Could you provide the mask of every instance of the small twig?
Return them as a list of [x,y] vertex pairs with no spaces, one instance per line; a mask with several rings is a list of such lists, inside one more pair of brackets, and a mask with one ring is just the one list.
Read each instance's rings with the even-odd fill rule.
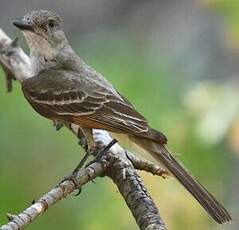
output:
[[21,82],[26,79],[30,77],[31,77],[30,59],[27,54],[25,54],[23,50],[19,47],[17,46],[16,41],[16,40],[12,41],[0,28],[0,63],[7,72],[7,75],[12,76]]
[[133,165],[135,169],[145,171],[153,174],[154,175],[160,176],[165,179],[166,177],[172,175],[169,172],[158,165],[154,164],[155,163],[148,162],[139,158],[138,158],[134,155],[128,151],[126,151],[126,155]]

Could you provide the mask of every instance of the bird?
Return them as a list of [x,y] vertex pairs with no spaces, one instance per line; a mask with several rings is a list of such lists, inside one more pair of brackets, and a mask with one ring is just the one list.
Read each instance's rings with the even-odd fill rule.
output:
[[126,140],[152,156],[168,170],[194,197],[210,216],[217,222],[221,224],[231,221],[231,217],[227,210],[222,206],[204,186],[200,184],[182,164],[173,155],[167,148],[167,138],[163,133],[151,127],[148,120],[136,110],[135,106],[125,97],[116,90],[111,83],[99,73],[83,61],[76,53],[69,43],[63,29],[63,20],[57,13],[46,10],[35,10],[28,13],[20,20],[16,20],[12,22],[24,35],[30,49],[30,57],[31,61],[32,77],[27,79],[22,82],[22,88],[24,96],[33,108],[41,115],[53,121],[57,121],[63,124],[68,123],[75,124],[79,126],[86,139],[89,151],[94,149],[95,145],[92,132],[94,128],[108,131],[113,137],[121,143]]

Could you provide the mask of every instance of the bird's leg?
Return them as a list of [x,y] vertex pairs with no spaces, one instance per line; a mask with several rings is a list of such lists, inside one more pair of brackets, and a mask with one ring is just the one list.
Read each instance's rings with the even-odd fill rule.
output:
[[[65,177],[63,181],[68,180],[74,181],[72,182],[75,183],[74,180],[75,177],[86,161],[90,155],[95,155],[96,149],[95,145],[86,151],[86,152],[83,158],[77,166],[73,171],[71,175],[67,177]],[[100,151],[99,151],[94,160],[89,162],[86,166],[87,167],[91,164],[97,162],[101,162],[102,158],[110,149],[113,145],[117,143],[117,140],[113,139],[111,142]],[[77,193],[74,195],[77,196],[81,193],[81,189],[79,186]],[[93,180],[92,182],[94,182]]]
[[[85,141],[86,145],[84,145],[85,153],[85,154],[81,161],[80,162],[73,171],[70,176],[65,177],[61,182],[65,181],[66,180],[70,180],[74,182],[72,183],[75,183],[74,179],[79,171],[83,166],[87,160],[90,155],[96,155],[95,159],[88,164],[87,165],[87,166],[95,162],[99,162],[104,155],[117,141],[114,139],[106,146],[101,150],[99,150],[95,144],[93,137],[92,129],[88,129],[80,127],[78,131],[78,137]],[[78,188],[78,191],[76,195],[79,195],[82,189]]]
[[74,195],[76,196],[80,194],[81,190],[81,188],[76,185],[75,180],[74,180],[76,176],[79,171],[83,166],[90,155],[89,151],[86,151],[85,155],[84,156],[79,163],[75,168],[70,175],[64,177],[63,180],[60,181],[60,183],[65,182],[63,181],[69,180],[73,182],[77,188],[78,190],[78,192]]
[[79,126],[77,133],[77,137],[79,138],[78,144],[85,150],[86,153],[88,149],[88,147],[87,140],[83,132]]
[[[85,155],[70,175],[65,177],[64,178],[61,182],[63,182],[67,180],[70,180],[74,182],[72,183],[75,183],[74,179],[79,171],[83,166],[87,160],[90,155],[94,155],[96,149],[93,137],[92,129],[88,129],[80,127],[79,126],[78,133],[78,138],[79,136],[81,146],[85,149]],[[79,189],[78,187],[78,191],[76,195],[78,195],[81,191],[80,187]],[[85,143],[86,144],[82,146],[82,141],[83,139]]]
[[118,142],[116,139],[113,139],[112,141],[101,150],[99,151],[94,160],[89,162],[86,166],[87,167],[91,164],[96,162],[100,162],[101,161],[103,156],[110,150],[110,148]]
[[78,171],[82,168],[85,163],[90,155],[92,155],[87,151],[86,150],[85,154],[79,163],[74,170],[73,169],[72,175],[76,175]]

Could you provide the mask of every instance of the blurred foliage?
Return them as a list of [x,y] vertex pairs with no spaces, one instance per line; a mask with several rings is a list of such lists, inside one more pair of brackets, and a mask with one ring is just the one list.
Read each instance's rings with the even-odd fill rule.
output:
[[[164,62],[163,57],[158,57],[157,63],[145,57],[146,50],[137,46],[130,38],[113,36],[106,33],[100,37],[82,40],[74,45],[85,60],[110,80],[120,92],[131,100],[140,112],[144,114],[150,121],[152,126],[162,131],[168,136],[170,149],[182,160],[187,167],[232,213],[236,220],[239,219],[238,191],[238,161],[239,145],[239,123],[238,84],[229,84],[210,82],[201,82],[195,83],[186,76],[178,74],[176,78],[172,66],[168,67]],[[14,83],[13,93],[6,93],[3,71],[0,71],[0,103],[1,107],[0,120],[0,224],[6,223],[5,212],[17,213],[30,204],[32,200],[37,198],[48,190],[70,172],[82,157],[82,150],[77,144],[76,138],[66,129],[56,132],[50,122],[34,112],[22,95],[19,83]],[[114,184],[107,178],[96,179],[96,184],[91,183],[84,187],[79,197],[70,197],[56,205],[29,227],[29,229],[83,229],[87,230],[110,229],[126,229],[132,230],[137,228],[132,216]],[[208,216],[191,196],[175,179],[163,180],[145,173],[141,173],[147,187],[158,206],[163,217],[167,224],[169,229],[197,229],[212,230],[218,227]],[[213,8],[221,13],[234,23],[238,23],[239,7],[231,7],[232,1],[215,1],[209,1]],[[225,229],[238,229],[238,224],[225,226]],[[239,27],[233,26],[232,30],[236,32]]]
[[234,49],[235,48],[239,49],[239,1],[237,0],[203,0],[204,3],[210,8],[216,10],[217,13],[223,16],[223,21],[220,21],[225,24],[225,27],[226,31],[225,35],[228,40],[228,44],[232,45]]

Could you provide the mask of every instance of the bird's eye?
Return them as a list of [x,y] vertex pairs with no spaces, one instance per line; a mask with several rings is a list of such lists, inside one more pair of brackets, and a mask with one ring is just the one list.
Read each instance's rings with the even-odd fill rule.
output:
[[51,29],[52,28],[55,26],[55,21],[53,19],[49,19],[48,21],[48,25]]

